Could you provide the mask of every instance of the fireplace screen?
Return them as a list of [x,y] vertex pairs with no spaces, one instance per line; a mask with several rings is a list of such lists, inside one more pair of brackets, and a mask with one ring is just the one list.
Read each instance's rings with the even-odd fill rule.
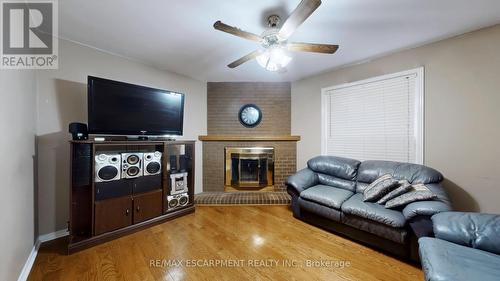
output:
[[237,189],[240,188],[248,189],[269,187],[274,185],[274,148],[270,147],[225,147],[225,187],[229,186]]

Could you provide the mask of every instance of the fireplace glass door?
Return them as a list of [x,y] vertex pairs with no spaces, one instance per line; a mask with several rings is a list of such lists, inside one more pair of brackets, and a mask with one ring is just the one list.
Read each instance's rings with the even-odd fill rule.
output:
[[225,147],[226,168],[225,185],[235,188],[261,188],[271,186],[274,184],[274,148],[266,147],[246,147],[242,148],[236,147]]

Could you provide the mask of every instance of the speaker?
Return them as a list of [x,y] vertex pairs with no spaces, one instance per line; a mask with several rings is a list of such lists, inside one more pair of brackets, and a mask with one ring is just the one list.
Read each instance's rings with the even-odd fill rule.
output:
[[168,211],[182,207],[186,206],[189,202],[189,198],[188,193],[183,193],[181,194],[167,196],[167,211]]
[[69,124],[69,133],[73,134],[72,135],[72,139],[75,140],[87,140],[88,138],[88,129],[86,124],[74,122]]
[[170,170],[172,172],[176,172],[178,168],[177,165],[177,155],[170,155],[169,161],[170,167],[169,171]]
[[92,185],[92,144],[73,143],[72,164],[72,182],[73,186],[78,187],[84,187]]
[[143,164],[143,153],[123,153],[121,154],[122,164],[122,175],[121,173],[122,178],[135,178],[139,177],[143,175],[143,168],[142,170]]
[[185,155],[180,155],[179,158],[179,167],[180,165],[179,171],[181,172],[185,172],[187,171],[188,161],[188,157]]
[[106,154],[102,153],[95,156],[95,182],[103,182],[112,181],[120,179],[121,155],[119,154]]
[[154,175],[162,173],[161,172],[161,161],[162,153],[158,151],[154,152],[148,153],[143,153],[143,158],[144,176]]

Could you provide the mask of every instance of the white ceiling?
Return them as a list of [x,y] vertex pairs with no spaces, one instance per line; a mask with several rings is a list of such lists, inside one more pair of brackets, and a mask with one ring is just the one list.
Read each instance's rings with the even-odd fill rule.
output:
[[322,4],[289,40],[293,41],[340,44],[340,49],[335,55],[304,53],[295,53],[286,73],[271,73],[261,68],[256,61],[250,61],[235,69],[227,69],[227,64],[258,48],[257,44],[213,29],[212,24],[218,20],[241,29],[259,34],[265,29],[265,19],[269,14],[278,13],[285,19],[301,0],[149,0],[145,1],[101,0],[59,0],[60,37],[75,41],[151,65],[158,68],[175,72],[203,81],[293,81],[344,65],[353,63],[397,50],[414,46],[500,23],[500,0],[323,0]]

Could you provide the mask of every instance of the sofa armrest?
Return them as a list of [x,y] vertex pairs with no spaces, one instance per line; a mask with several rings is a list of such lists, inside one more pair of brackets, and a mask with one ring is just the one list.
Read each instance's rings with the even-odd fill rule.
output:
[[439,201],[418,201],[408,204],[403,210],[403,215],[405,216],[406,220],[410,220],[417,216],[431,216],[441,212],[446,212],[451,210],[451,207],[447,204],[443,202]]
[[435,237],[441,239],[458,244],[498,254],[500,254],[500,215],[477,213],[455,212],[445,212],[434,215],[432,218]]
[[438,213],[452,210],[448,196],[442,185],[439,183],[435,183],[433,184],[424,184],[438,197],[434,200],[428,201],[419,201],[408,204],[403,210],[403,214],[408,221],[418,215],[427,216],[431,216]]
[[293,189],[293,191],[299,194],[304,190],[308,188],[317,184],[318,182],[318,175],[314,172],[311,170],[307,168],[300,170],[295,174],[287,178],[286,184],[288,189]]

